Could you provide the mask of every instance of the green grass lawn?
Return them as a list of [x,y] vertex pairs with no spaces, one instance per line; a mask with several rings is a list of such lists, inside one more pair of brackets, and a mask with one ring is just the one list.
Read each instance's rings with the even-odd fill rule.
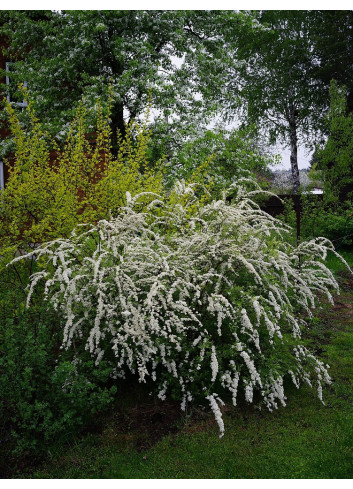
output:
[[[345,265],[331,252],[330,252],[327,257],[326,263],[329,268],[334,272],[336,273],[345,270]],[[353,267],[353,250],[349,249],[341,249],[343,250],[338,250],[339,254],[344,258],[350,267]]]
[[[115,414],[105,420],[100,433],[90,434],[71,440],[70,444],[52,449],[46,461],[34,471],[22,470],[12,477],[57,478],[353,478],[353,279],[346,274],[341,277],[342,291],[333,309],[327,307],[313,323],[311,331],[312,347],[320,349],[320,357],[331,365],[330,374],[334,383],[324,389],[325,406],[320,403],[315,392],[305,387],[297,391],[292,385],[287,388],[287,406],[272,413],[245,406],[227,409],[224,415],[226,431],[222,440],[218,436],[218,430],[212,415],[197,410],[187,419],[181,417],[176,406],[151,400],[147,401],[140,394],[125,405],[119,405]],[[330,257],[332,269],[340,270],[334,258]]]

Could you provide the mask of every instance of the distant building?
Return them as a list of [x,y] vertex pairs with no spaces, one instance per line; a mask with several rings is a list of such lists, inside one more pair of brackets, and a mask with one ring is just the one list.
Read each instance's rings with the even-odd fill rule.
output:
[[[272,177],[270,187],[273,192],[280,194],[292,194],[292,175],[291,170],[280,170],[272,172]],[[323,184],[317,180],[312,180],[309,175],[309,169],[303,169],[299,171],[300,184],[304,193],[321,194],[323,193]]]

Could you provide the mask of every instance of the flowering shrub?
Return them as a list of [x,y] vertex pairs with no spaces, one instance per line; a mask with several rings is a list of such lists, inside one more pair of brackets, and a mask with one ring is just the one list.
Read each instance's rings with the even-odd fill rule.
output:
[[181,408],[185,409],[187,402],[206,400],[214,414],[222,436],[224,428],[220,406],[228,394],[235,406],[240,395],[245,395],[246,402],[253,403],[255,392],[269,410],[285,405],[284,378],[289,377],[298,388],[303,382],[316,388],[322,401],[322,385],[331,381],[326,366],[307,350],[301,338],[306,324],[299,310],[310,316],[319,296],[324,294],[332,301],[331,290],[339,291],[336,281],[323,262],[329,249],[333,250],[331,243],[323,238],[301,243],[296,249],[282,239],[289,228],[265,213],[250,199],[260,191],[254,182],[244,178],[230,189],[233,199],[230,204],[226,198],[207,204],[199,204],[192,185],[187,186],[179,182],[167,200],[150,193],[143,193],[133,198],[127,191],[127,204],[115,219],[101,221],[96,225],[79,226],[68,239],[56,239],[34,251],[42,269],[31,277],[27,302],[30,306],[31,295],[38,282],[44,280],[44,296],[65,318],[63,326],[63,348],[88,349],[97,365],[103,360],[110,362],[114,379],[124,378],[129,372],[136,375],[140,382],[154,381],[160,400],[170,395],[181,400]]

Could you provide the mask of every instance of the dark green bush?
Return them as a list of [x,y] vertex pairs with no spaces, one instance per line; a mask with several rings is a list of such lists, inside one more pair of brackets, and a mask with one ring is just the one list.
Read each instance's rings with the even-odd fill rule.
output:
[[103,360],[97,368],[89,355],[78,358],[72,353],[60,350],[62,335],[59,318],[55,312],[40,306],[33,313],[23,310],[13,317],[5,320],[2,324],[0,332],[0,429],[1,451],[17,453],[34,449],[40,452],[55,440],[64,439],[92,421],[94,414],[107,408],[114,398],[116,388],[109,380],[110,367]]
[[325,236],[333,242],[337,248],[341,246],[351,246],[353,243],[353,210],[351,206],[345,206],[340,209],[335,210],[333,209],[309,214],[305,216],[303,220],[304,224],[304,232],[308,235],[312,234],[314,236]]
[[[302,195],[301,200],[302,204],[301,217],[301,239],[306,240],[322,236],[327,238],[333,242],[336,248],[345,247],[349,247],[353,245],[353,205],[350,201],[333,205],[323,200],[318,200],[317,196],[306,195]],[[296,229],[296,216],[292,200],[287,198],[285,205],[285,209],[282,218],[285,222],[292,226],[294,234]]]

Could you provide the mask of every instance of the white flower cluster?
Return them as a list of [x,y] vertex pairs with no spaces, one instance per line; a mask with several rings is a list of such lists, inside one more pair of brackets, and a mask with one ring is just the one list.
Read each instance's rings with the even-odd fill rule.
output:
[[[339,290],[335,279],[322,262],[333,245],[322,238],[303,243],[295,250],[282,239],[288,228],[262,211],[250,198],[260,190],[248,191],[249,185],[255,185],[248,179],[242,179],[231,187],[233,199],[230,204],[225,198],[203,206],[198,203],[193,187],[180,183],[169,200],[153,195],[127,196],[128,203],[117,218],[100,221],[96,226],[79,227],[69,239],[59,239],[37,248],[35,254],[40,263],[47,259],[44,269],[31,277],[28,301],[39,280],[44,280],[44,296],[63,317],[63,347],[68,349],[75,340],[75,348],[85,347],[98,363],[103,359],[112,361],[112,378],[124,378],[128,372],[135,374],[140,382],[155,381],[158,395],[162,400],[172,392],[178,393],[183,410],[187,401],[207,399],[214,414],[222,436],[224,430],[219,396],[228,391],[235,406],[240,392],[252,403],[255,389],[262,396],[264,404],[270,409],[277,408],[277,403],[285,405],[283,379],[288,376],[298,388],[301,381],[318,386],[318,394],[322,398],[322,384],[330,381],[327,368],[301,344],[301,332],[304,321],[295,317],[294,308],[299,308],[310,316],[319,294],[324,293],[332,300],[330,289]],[[146,212],[138,212],[140,199],[152,199]],[[283,362],[278,361],[278,355],[287,355]]]

